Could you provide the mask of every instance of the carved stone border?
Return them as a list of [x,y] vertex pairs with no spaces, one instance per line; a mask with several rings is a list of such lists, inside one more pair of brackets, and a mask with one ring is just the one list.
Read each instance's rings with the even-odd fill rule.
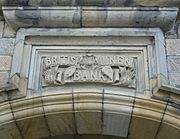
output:
[[[157,28],[150,28],[146,29],[132,28],[134,29],[128,28],[91,28],[69,29],[53,29],[37,28],[23,29],[23,28],[18,31],[16,39],[14,57],[13,55],[13,60],[11,72],[10,78],[11,76],[10,82],[13,83],[18,86],[19,90],[24,97],[26,95],[28,80],[29,80],[27,76],[20,76],[22,75],[23,67],[29,62],[24,61],[24,64],[23,61],[23,54],[28,60],[26,61],[30,60],[30,55],[28,55],[27,51],[30,51],[31,47],[28,47],[28,45],[25,45],[26,38],[29,36],[44,36],[48,37],[63,36],[74,36],[78,37],[85,36],[113,36],[138,37],[153,37],[154,39],[154,45],[148,45],[146,46],[148,54],[149,77],[150,89],[151,95],[155,93],[160,89],[162,85],[167,84],[168,84],[168,76],[166,62],[165,43],[163,34],[161,30]],[[154,54],[154,60],[152,57]],[[154,73],[154,68],[156,69]]]

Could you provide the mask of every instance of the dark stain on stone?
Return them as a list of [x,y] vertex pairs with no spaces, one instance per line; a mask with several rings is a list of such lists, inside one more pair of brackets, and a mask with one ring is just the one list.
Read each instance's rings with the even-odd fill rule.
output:
[[108,5],[109,1],[110,0],[97,0],[99,1],[95,0],[76,0],[76,5],[79,6],[99,6],[97,7],[101,6],[105,6]]
[[28,6],[28,4],[29,0],[17,0],[19,6]]
[[109,9],[105,8],[105,12],[104,15],[105,13],[104,20],[104,24],[105,24],[108,17],[108,10]]
[[55,0],[41,0],[40,3],[41,6],[57,6],[57,1]]
[[7,0],[3,2],[1,2],[1,0],[0,1],[0,5],[1,4],[4,6],[8,6],[6,5],[11,6],[13,5],[14,6],[18,4],[18,0]]
[[57,5],[60,6],[74,6],[75,4],[75,0],[57,0]]
[[26,11],[18,10],[16,11],[15,14],[16,17],[19,21],[25,23],[23,24],[28,24],[32,23],[33,27],[34,26],[38,25],[40,18],[40,11],[34,9],[34,11],[24,10]]
[[124,5],[125,6],[131,6],[129,5],[133,4],[133,0],[125,0]]
[[[148,9],[144,9],[143,11],[143,8],[139,8],[136,12],[133,13],[132,25],[136,27],[156,27],[161,26],[159,27],[164,27],[164,23],[162,22],[160,25],[159,21],[160,23],[160,19],[159,19],[161,16],[161,12],[160,12],[155,9],[149,9],[151,11],[148,11]],[[163,18],[161,19],[162,21],[163,19]]]
[[79,24],[80,24],[80,17],[81,19],[80,15],[81,17],[79,10],[75,11],[75,12],[72,19],[72,23],[76,25]]
[[136,8],[137,11],[159,11],[159,7],[156,6],[152,7],[147,7],[142,5],[138,5]]

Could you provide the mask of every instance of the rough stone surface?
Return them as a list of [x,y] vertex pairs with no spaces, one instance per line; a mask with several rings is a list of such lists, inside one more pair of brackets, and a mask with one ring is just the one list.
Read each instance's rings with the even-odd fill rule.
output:
[[2,56],[1,54],[0,59],[0,69],[1,71],[6,70],[10,70],[12,57],[10,56]]
[[180,39],[166,39],[166,45],[167,51],[167,55],[180,55]]
[[168,68],[169,72],[180,72],[180,56],[170,56],[167,58],[168,62]]
[[180,72],[178,73],[169,73],[169,77],[170,83],[177,86],[178,87],[180,87]]
[[0,83],[6,83],[8,80],[9,76],[9,72],[0,72]]
[[14,43],[15,39],[13,38],[0,38],[0,54],[5,55],[13,55],[14,45]]
[[169,77],[170,84],[177,87],[180,87],[180,39],[166,39],[166,43],[167,55],[168,55],[167,60],[168,65]]

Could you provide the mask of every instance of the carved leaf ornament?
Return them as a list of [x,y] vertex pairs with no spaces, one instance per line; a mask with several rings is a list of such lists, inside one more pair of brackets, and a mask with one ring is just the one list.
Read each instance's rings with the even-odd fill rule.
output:
[[112,80],[113,78],[113,71],[111,67],[109,66],[106,66],[102,67],[102,73]]
[[65,80],[66,79],[72,76],[73,76],[74,72],[75,74],[76,68],[75,66],[70,66],[72,67],[69,67],[65,70],[64,75]]

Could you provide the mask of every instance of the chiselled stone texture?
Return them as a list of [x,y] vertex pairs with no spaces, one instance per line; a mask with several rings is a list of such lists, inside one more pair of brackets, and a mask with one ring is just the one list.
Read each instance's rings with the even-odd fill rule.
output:
[[169,73],[169,77],[170,83],[174,84],[178,87],[180,87],[180,72],[178,73]]
[[0,72],[0,85],[2,83],[6,83],[8,80],[9,76],[9,72],[5,72],[7,71],[3,72]]
[[5,56],[1,55],[0,58],[0,69],[1,71],[6,70],[10,70],[12,57],[10,56]]
[[168,69],[169,73],[169,77],[170,83],[178,87],[180,87],[180,39],[166,39],[166,43],[167,55]]
[[169,72],[180,72],[180,56],[170,56],[167,58],[168,62],[168,68]]
[[166,45],[167,51],[167,55],[180,55],[180,39],[166,39]]
[[13,55],[14,45],[14,43],[15,39],[13,38],[0,38],[0,55]]

